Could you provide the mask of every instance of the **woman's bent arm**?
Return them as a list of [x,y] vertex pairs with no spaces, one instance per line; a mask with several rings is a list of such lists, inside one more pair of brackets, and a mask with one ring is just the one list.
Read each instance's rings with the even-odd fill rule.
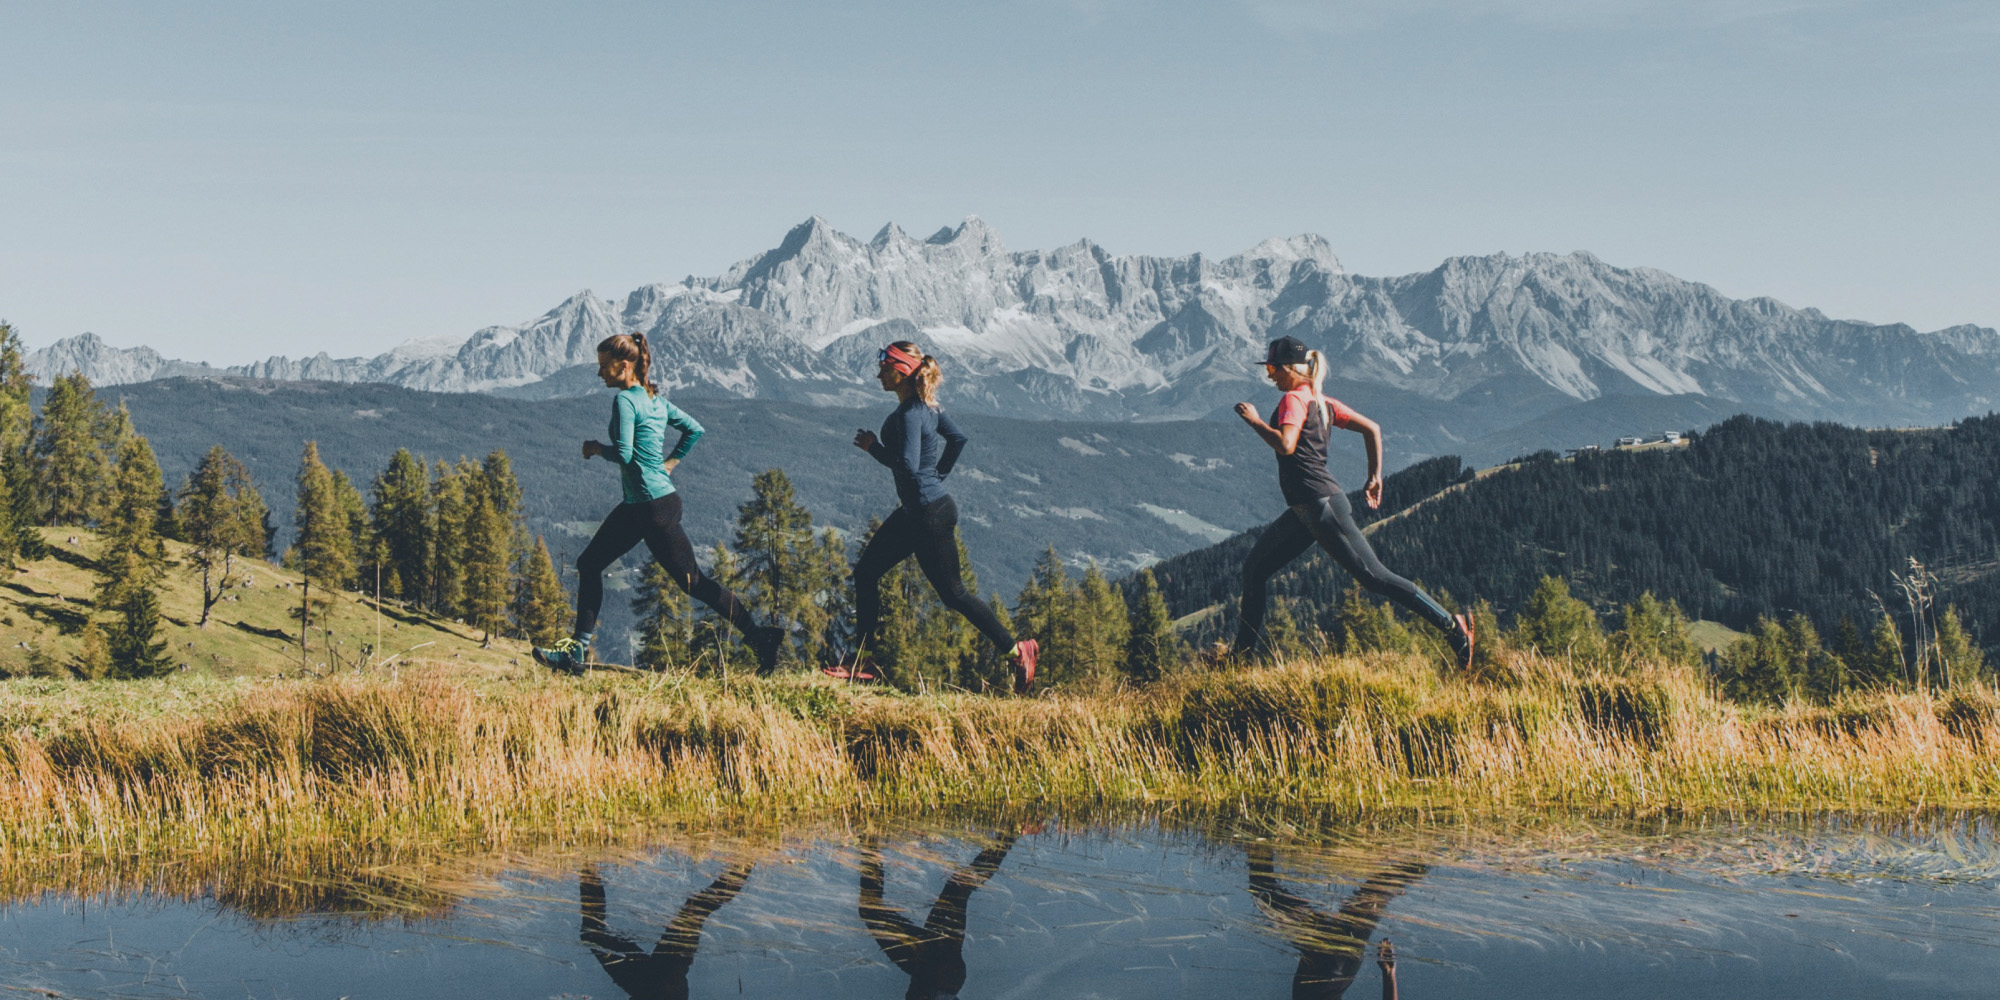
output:
[[682,432],[677,445],[664,461],[668,463],[676,463],[684,457],[700,439],[704,433],[702,425],[691,416],[666,400],[659,400],[665,408],[667,423]]
[[936,467],[939,477],[948,476],[969,439],[944,411],[939,410],[937,414],[939,434],[946,439],[946,443]]
[[635,444],[636,412],[628,399],[621,395],[614,398],[614,439],[599,453],[607,459],[620,466],[631,464],[634,458]]
[[1280,455],[1291,455],[1296,448],[1298,439],[1303,427],[1303,423],[1293,423],[1274,428],[1264,421],[1250,403],[1237,403],[1236,414],[1269,446]]
[[1370,509],[1379,508],[1382,499],[1383,485],[1382,473],[1383,465],[1383,445],[1380,427],[1377,423],[1357,413],[1350,412],[1346,417],[1345,427],[1363,436],[1367,454],[1368,468],[1368,479],[1363,492]]

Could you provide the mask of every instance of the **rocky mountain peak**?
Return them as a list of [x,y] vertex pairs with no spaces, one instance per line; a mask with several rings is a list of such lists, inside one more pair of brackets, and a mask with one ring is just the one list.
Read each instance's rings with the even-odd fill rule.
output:
[[1320,265],[1323,270],[1331,274],[1343,274],[1344,270],[1329,242],[1319,235],[1307,233],[1287,238],[1272,238],[1261,242],[1242,255],[1247,258],[1277,262],[1311,261]]
[[[1969,325],[1935,333],[1833,320],[1769,300],[1730,300],[1712,288],[1647,268],[1618,268],[1587,253],[1461,256],[1427,272],[1383,279],[1347,275],[1327,240],[1310,233],[1269,240],[1231,257],[1117,255],[1087,240],[1046,251],[1011,252],[976,215],[918,242],[892,222],[862,244],[816,215],[789,230],[778,246],[710,277],[641,286],[614,304],[582,289],[528,324],[483,328],[454,350],[447,338],[365,359],[275,358],[233,372],[262,378],[389,382],[418,389],[561,396],[594,389],[586,370],[599,339],[629,329],[648,333],[662,385],[693,392],[839,403],[875,400],[866,378],[876,341],[890,334],[914,340],[952,363],[947,393],[957,407],[1030,417],[1151,418],[1210,414],[1265,389],[1250,362],[1262,341],[1289,334],[1330,352],[1336,380],[1374,392],[1407,394],[1433,408],[1461,401],[1482,421],[1485,406],[1528,417],[1560,406],[1609,398],[1695,395],[1784,407],[1796,415],[1885,425],[1916,418],[1933,422],[2000,406],[2000,333]],[[86,334],[30,355],[30,369],[42,378],[80,368],[101,384],[207,371],[139,349],[121,352]]]
[[872,249],[880,250],[895,244],[900,244],[914,242],[899,225],[892,221],[884,225],[870,241],[868,246]]

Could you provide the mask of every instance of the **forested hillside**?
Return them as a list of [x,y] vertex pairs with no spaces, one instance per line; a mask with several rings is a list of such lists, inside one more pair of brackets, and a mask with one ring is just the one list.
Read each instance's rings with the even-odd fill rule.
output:
[[[134,429],[149,440],[166,482],[178,485],[208,449],[219,445],[243,464],[273,515],[275,552],[292,545],[296,486],[303,442],[317,441],[319,458],[367,495],[400,448],[432,466],[505,451],[529,537],[541,535],[569,583],[569,565],[620,495],[615,467],[579,456],[581,440],[605,437],[610,395],[534,402],[486,395],[419,392],[380,384],[290,383],[228,378],[182,378],[103,389],[99,399],[128,409]],[[960,420],[973,440],[950,481],[971,561],[986,591],[1013,594],[1051,546],[1075,569],[1098,562],[1113,575],[1228,536],[1261,520],[1280,504],[1266,452],[1243,450],[1248,432],[1213,422],[1093,424],[967,416]],[[717,542],[730,542],[757,473],[782,468],[816,525],[834,527],[851,541],[896,504],[890,475],[850,444],[856,428],[876,428],[891,407],[887,396],[878,410],[834,409],[735,399],[679,399],[708,432],[674,476],[686,500],[684,524],[705,561]],[[624,595],[637,584],[641,549],[606,581],[613,592],[602,627],[608,648],[618,646],[632,621]],[[48,391],[34,391],[37,407]]]
[[[372,384],[288,383],[241,379],[172,379],[100,390],[101,399],[129,408],[135,428],[150,440],[168,481],[177,483],[211,446],[220,445],[245,463],[272,509],[289,513],[302,442],[316,439],[323,460],[365,489],[400,447],[432,462],[505,450],[521,486],[523,511],[533,532],[547,535],[552,552],[575,554],[620,496],[615,467],[579,457],[580,441],[605,437],[610,395],[530,402],[470,393],[430,393]],[[1266,453],[1246,453],[1247,431],[1213,423],[1091,424],[967,416],[959,420],[973,439],[949,485],[961,510],[964,537],[982,579],[1010,591],[1024,582],[1042,551],[1052,545],[1074,566],[1095,559],[1114,574],[1218,540],[1260,521],[1280,503]],[[725,539],[758,471],[783,468],[818,522],[853,534],[897,503],[889,474],[850,445],[856,428],[876,429],[894,401],[885,396],[882,407],[866,410],[819,408],[762,401],[676,398],[709,432],[674,475],[686,499],[685,525],[699,548]],[[278,548],[289,544],[289,521],[280,516]]]
[[[1607,613],[1648,593],[1678,602],[1688,615],[1747,629],[1759,618],[1803,614],[1823,631],[1905,612],[1897,577],[1909,578],[1913,557],[1932,575],[1936,605],[1955,605],[1978,643],[2000,641],[2000,418],[1990,416],[1935,430],[1869,431],[1824,424],[1781,424],[1739,416],[1703,432],[1684,447],[1585,453],[1568,460],[1547,452],[1499,469],[1371,528],[1371,539],[1389,567],[1462,600],[1488,599],[1504,619],[1520,608],[1545,575],[1565,577],[1575,595]],[[1182,616],[1233,598],[1248,535],[1163,562],[1153,570],[1173,612]],[[1320,555],[1301,560],[1275,586],[1324,623],[1349,579]],[[1389,480],[1389,506],[1407,506],[1453,475],[1447,463],[1417,467]]]

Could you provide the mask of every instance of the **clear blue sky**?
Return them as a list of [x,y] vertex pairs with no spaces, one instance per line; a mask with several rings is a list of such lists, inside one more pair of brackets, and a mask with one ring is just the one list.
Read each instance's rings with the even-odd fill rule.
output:
[[1269,236],[1320,232],[1359,274],[1412,273],[1459,254],[1587,249],[1616,264],[1654,266],[1722,289],[1878,322],[2000,325],[2000,4],[1741,0],[1301,0],[774,3],[107,3],[13,0],[0,13],[0,310],[37,346],[84,331],[193,360],[233,363],[279,353],[369,354],[410,339],[530,319],[580,287],[615,296],[645,282],[717,273],[815,213],[862,239],[891,219],[918,235],[977,213],[1014,249],[1050,247],[1087,235],[1117,253],[1233,253]]

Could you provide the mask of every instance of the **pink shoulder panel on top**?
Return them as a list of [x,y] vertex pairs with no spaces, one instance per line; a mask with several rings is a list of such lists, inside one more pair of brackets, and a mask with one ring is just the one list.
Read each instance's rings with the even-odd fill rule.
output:
[[[1304,423],[1307,419],[1308,409],[1313,403],[1311,391],[1307,386],[1285,393],[1278,406],[1275,415],[1275,426],[1281,427]],[[1328,417],[1332,426],[1338,428],[1347,428],[1359,414],[1339,401],[1331,397],[1325,397]]]
[[1310,402],[1310,393],[1304,389],[1287,392],[1283,395],[1275,413],[1275,426],[1282,427],[1303,424],[1307,418],[1307,407]]
[[1345,429],[1350,426],[1353,421],[1359,414],[1339,401],[1327,396],[1326,401],[1328,406],[1329,416],[1334,427]]

